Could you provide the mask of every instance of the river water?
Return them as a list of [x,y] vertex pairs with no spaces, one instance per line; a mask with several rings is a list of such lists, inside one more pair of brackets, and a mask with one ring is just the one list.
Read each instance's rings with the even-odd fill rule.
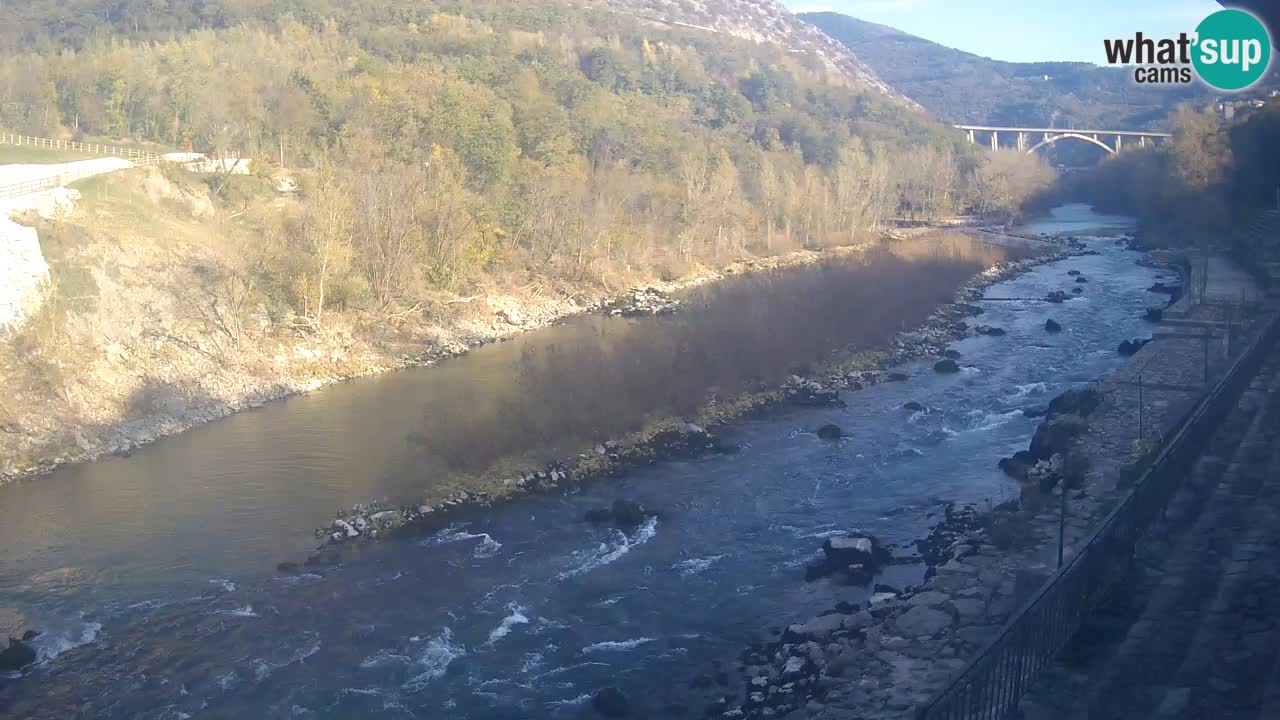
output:
[[[626,691],[638,716],[695,717],[720,688],[691,690],[689,680],[707,674],[714,685],[744,645],[842,600],[863,600],[866,590],[803,582],[803,567],[827,535],[858,526],[902,547],[924,535],[947,501],[999,503],[1018,488],[995,468],[997,459],[1025,446],[1036,422],[1020,414],[1071,385],[1096,380],[1123,362],[1114,349],[1121,340],[1146,334],[1141,309],[1165,300],[1144,291],[1158,275],[1113,242],[1127,221],[1068,205],[1022,231],[1080,235],[1102,254],[1056,262],[988,289],[990,297],[1036,297],[1075,286],[1068,269],[1088,277],[1084,295],[1059,306],[1033,301],[988,301],[981,322],[1006,328],[1008,335],[957,341],[963,372],[941,377],[924,360],[901,368],[911,379],[846,394],[847,408],[787,410],[736,424],[722,433],[740,452],[649,466],[574,494],[525,498],[468,517],[428,538],[348,550],[339,566],[300,576],[273,576],[275,562],[299,558],[313,542],[308,533],[337,507],[378,496],[413,497],[429,479],[481,473],[513,457],[542,462],[639,426],[649,416],[687,412],[709,395],[773,381],[855,337],[881,336],[916,322],[990,258],[975,248],[889,253],[868,265],[813,268],[695,293],[677,317],[636,320],[581,318],[435,366],[348,383],[214,423],[134,453],[1,488],[0,629],[42,628],[40,665],[23,676],[0,679],[0,709],[21,717],[580,717],[591,691],[610,684]],[[621,497],[638,501],[662,514],[630,534],[582,523],[583,512]],[[832,421],[850,436],[839,443],[820,442],[810,430]],[[901,566],[888,581],[912,582],[919,566]],[[1056,336],[1042,330],[1050,316],[1066,328]],[[931,409],[913,413],[900,408],[909,400]]]

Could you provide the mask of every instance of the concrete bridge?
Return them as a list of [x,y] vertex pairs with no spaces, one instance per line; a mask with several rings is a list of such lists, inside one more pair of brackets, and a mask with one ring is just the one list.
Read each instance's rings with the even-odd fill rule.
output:
[[1075,139],[1099,146],[1110,154],[1116,154],[1124,148],[1126,142],[1144,147],[1150,142],[1154,144],[1172,137],[1171,133],[1141,131],[1076,129],[982,126],[972,125],[954,125],[959,129],[966,131],[969,141],[976,144],[980,133],[987,135],[992,150],[1001,147],[1001,134],[1015,137],[1017,150],[1030,153],[1065,139]]

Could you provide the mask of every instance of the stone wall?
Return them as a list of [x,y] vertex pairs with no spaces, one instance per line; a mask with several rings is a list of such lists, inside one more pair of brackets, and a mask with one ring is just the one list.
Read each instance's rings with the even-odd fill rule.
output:
[[8,340],[17,329],[39,309],[50,280],[49,267],[41,251],[36,229],[22,226],[3,216],[0,220],[0,340]]

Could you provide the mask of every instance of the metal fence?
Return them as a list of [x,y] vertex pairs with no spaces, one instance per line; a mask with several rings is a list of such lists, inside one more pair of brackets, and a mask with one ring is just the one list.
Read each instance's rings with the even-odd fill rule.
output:
[[1114,583],[1127,573],[1135,546],[1169,501],[1201,449],[1200,444],[1231,410],[1241,393],[1247,387],[1280,334],[1280,315],[1272,314],[1254,343],[1239,356],[1216,386],[1189,413],[1134,486],[1074,558],[1055,573],[951,684],[917,713],[920,720],[998,720],[1014,709],[1038,672],[1053,660]]

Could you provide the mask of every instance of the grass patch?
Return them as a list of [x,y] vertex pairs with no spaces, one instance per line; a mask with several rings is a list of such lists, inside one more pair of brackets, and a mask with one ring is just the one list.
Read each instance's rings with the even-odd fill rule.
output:
[[90,159],[100,156],[93,154],[70,150],[59,150],[27,146],[6,145],[0,145],[0,165],[7,164],[51,164]]

